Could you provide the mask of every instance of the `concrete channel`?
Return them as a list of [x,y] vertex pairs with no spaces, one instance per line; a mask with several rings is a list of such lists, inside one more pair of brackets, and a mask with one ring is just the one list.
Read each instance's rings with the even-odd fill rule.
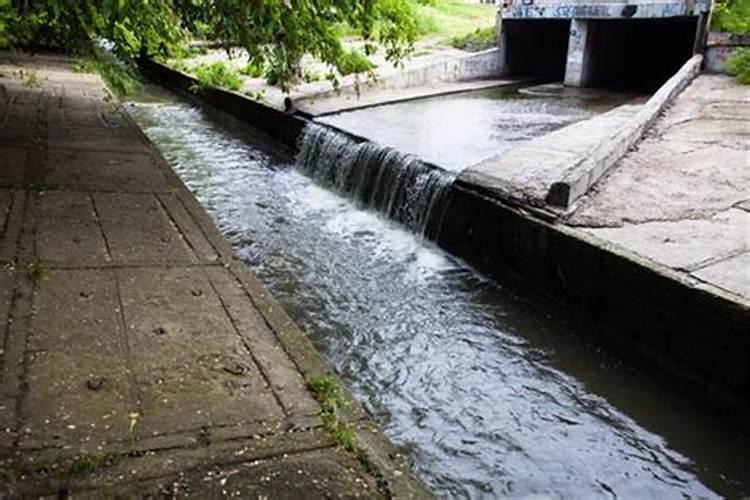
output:
[[[549,181],[538,195],[521,195],[503,186],[532,186],[529,182],[504,183],[468,167],[450,187],[442,223],[430,225],[428,236],[450,252],[462,258],[487,275],[497,277],[516,276],[536,289],[604,323],[602,339],[662,372],[667,373],[702,393],[706,397],[744,415],[748,409],[747,392],[750,387],[750,304],[713,286],[695,282],[681,273],[573,227],[561,223],[561,213],[553,207],[557,204],[570,205],[603,175],[615,162],[633,146],[664,109],[693,79],[702,65],[699,55],[690,60],[641,107],[633,111],[619,111],[611,128],[595,125],[599,118],[577,123],[537,140],[551,143],[543,149],[533,141],[511,152],[535,161],[533,151],[554,151],[561,146],[554,139],[568,137],[580,128],[596,129],[593,142],[571,149],[566,142],[563,166],[556,170],[557,183]],[[210,88],[194,96],[188,91],[195,81],[189,76],[154,62],[144,62],[144,70],[160,83],[193,99],[217,108],[275,137],[294,150],[297,146],[297,138],[307,121],[303,118],[273,110],[233,92]],[[564,179],[575,179],[566,188]]]

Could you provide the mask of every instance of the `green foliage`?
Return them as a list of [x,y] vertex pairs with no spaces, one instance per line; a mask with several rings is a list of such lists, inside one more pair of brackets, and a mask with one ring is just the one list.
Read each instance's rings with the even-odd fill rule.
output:
[[348,403],[343,390],[339,384],[333,377],[327,376],[321,377],[314,377],[307,380],[307,386],[313,393],[320,404],[322,409],[321,420],[335,442],[340,446],[349,451],[355,452],[359,450],[355,434],[350,425],[340,420],[340,412]]
[[455,36],[450,39],[450,45],[461,50],[474,51],[478,51],[488,49],[496,45],[496,28],[492,26],[485,28],[479,28],[472,32],[461,36]]
[[311,68],[304,68],[302,71],[302,80],[307,83],[309,83],[321,80],[324,77],[320,73]]
[[239,73],[243,75],[247,76],[251,78],[259,78],[265,75],[265,69],[262,65],[255,63],[249,63],[239,69]]
[[235,91],[240,90],[243,84],[243,80],[238,71],[234,69],[226,63],[221,61],[201,64],[191,69],[198,80],[200,88],[224,88]]
[[119,54],[129,58],[137,57],[140,53],[157,54],[166,54],[178,46],[187,33],[182,22],[179,10],[175,8],[176,1],[101,0],[97,1],[59,0],[42,0],[15,2],[13,7],[6,5],[0,15],[5,28],[0,38],[7,39],[9,45],[24,47],[40,47],[78,51],[87,50],[98,37],[110,40]]
[[259,91],[245,91],[244,94],[250,98],[256,101],[261,102],[266,102],[266,98],[265,91],[261,90]]
[[261,2],[250,2],[246,0],[163,0],[157,1],[135,0],[42,0],[10,2],[0,0],[0,45],[20,47],[45,47],[77,52],[88,50],[100,40],[108,40],[117,55],[131,61],[141,55],[164,58],[184,55],[186,43],[192,35],[211,41],[219,41],[227,47],[241,47],[249,53],[249,63],[269,68],[278,84],[285,90],[299,74],[299,62],[306,53],[337,69],[347,56],[342,44],[340,26],[345,25],[366,41],[366,54],[371,54],[377,46],[383,47],[388,60],[398,62],[409,53],[418,34],[413,4],[406,0],[265,0]]
[[745,34],[750,33],[750,0],[720,0],[715,3],[711,21],[711,30],[716,31]]
[[741,48],[735,50],[730,56],[727,61],[727,69],[731,74],[735,75],[738,82],[746,85],[750,84],[750,48]]
[[347,75],[355,73],[371,72],[376,66],[363,54],[355,49],[347,51],[343,54],[338,65],[338,69],[341,75]]
[[94,51],[88,60],[90,61],[89,65],[92,70],[97,73],[103,78],[110,90],[120,97],[132,95],[139,91],[142,87],[142,83],[138,72],[135,66],[129,60],[121,61],[112,55],[100,49]]

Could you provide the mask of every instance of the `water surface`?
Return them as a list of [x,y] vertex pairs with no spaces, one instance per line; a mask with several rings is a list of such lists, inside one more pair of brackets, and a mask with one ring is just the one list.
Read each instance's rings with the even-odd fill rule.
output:
[[519,143],[611,109],[616,106],[634,100],[634,95],[589,89],[576,89],[549,85],[521,89],[504,87],[391,104],[325,116],[318,120],[414,155],[452,171],[457,171],[510,148]]
[[320,187],[296,170],[290,161],[257,139],[258,135],[220,128],[200,110],[175,102],[135,107],[132,113],[213,218],[242,258],[248,263],[369,410],[389,437],[409,454],[416,471],[438,496],[455,498],[542,497],[557,498],[709,498],[749,494],[745,438],[692,403],[606,354],[586,340],[596,335],[596,326],[580,324],[559,310],[511,286],[488,281],[457,260],[392,223]]

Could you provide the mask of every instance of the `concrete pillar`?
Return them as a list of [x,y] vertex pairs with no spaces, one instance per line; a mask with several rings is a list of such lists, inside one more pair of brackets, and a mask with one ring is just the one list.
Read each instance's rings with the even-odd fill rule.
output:
[[564,82],[566,86],[581,87],[586,86],[591,83],[592,70],[591,66],[592,34],[592,26],[591,21],[584,19],[572,19],[569,34],[568,49]]
[[501,10],[497,12],[496,23],[496,45],[498,49],[498,76],[504,76],[509,74],[510,70],[507,59],[508,50],[507,35],[502,25],[502,12]]

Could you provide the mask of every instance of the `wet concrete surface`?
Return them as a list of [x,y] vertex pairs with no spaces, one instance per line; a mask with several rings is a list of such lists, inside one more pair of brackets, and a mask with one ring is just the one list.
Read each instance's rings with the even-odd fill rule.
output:
[[[321,425],[319,404],[306,386],[306,377],[324,375],[327,370],[299,331],[244,267],[238,265],[228,246],[197,203],[130,118],[111,100],[97,76],[74,73],[69,58],[0,53],[0,303],[4,336],[0,393],[0,488],[10,496],[60,495],[111,496],[125,490],[128,496],[167,491],[186,496],[221,496],[227,488],[248,495],[268,495],[275,491],[288,499],[306,492],[312,497],[378,496],[396,487],[384,480],[382,469],[409,479],[404,463],[384,460],[384,468],[364,463],[388,449],[387,444],[359,455],[341,450]],[[165,467],[140,467],[150,456]],[[352,411],[345,416],[360,426],[362,415]],[[425,494],[414,480],[412,494]],[[206,483],[203,474],[218,481]]]
[[750,268],[746,265],[750,244],[750,107],[750,91],[727,76],[701,74],[675,101],[639,144],[623,158],[577,205],[567,219],[567,223],[680,272],[698,283],[706,283],[724,290],[746,304],[750,302]]

